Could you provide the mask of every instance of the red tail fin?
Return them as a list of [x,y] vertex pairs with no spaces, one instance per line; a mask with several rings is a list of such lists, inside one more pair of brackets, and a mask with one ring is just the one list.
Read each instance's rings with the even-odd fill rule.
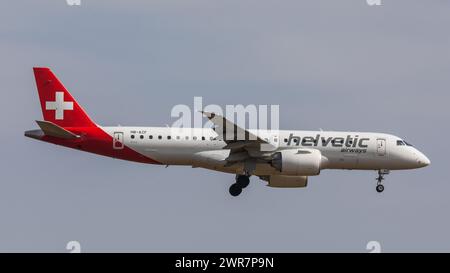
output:
[[49,68],[33,68],[42,109],[44,120],[52,122],[61,127],[84,127],[95,126],[95,124],[58,79]]

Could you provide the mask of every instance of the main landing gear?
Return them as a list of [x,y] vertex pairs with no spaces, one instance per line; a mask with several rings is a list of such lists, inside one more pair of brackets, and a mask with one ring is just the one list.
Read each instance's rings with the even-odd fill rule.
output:
[[249,185],[250,179],[249,175],[236,175],[236,182],[230,186],[229,191],[232,196],[237,196],[241,194],[242,190],[243,189],[247,187]]
[[382,181],[385,179],[384,176],[389,174],[391,172],[388,170],[379,170],[378,173],[378,177],[376,178],[377,182],[376,190],[379,194],[380,193],[384,191],[384,186],[382,185]]

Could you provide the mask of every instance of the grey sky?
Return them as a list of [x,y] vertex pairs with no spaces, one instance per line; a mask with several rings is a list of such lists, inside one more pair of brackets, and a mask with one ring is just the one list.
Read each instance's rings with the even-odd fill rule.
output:
[[[0,112],[1,130],[0,251],[64,251],[67,241],[79,240],[83,251],[365,251],[366,242],[379,240],[384,251],[450,251],[450,218],[450,185],[448,175],[449,134],[450,38],[450,1],[383,0],[382,7],[369,7],[364,0],[314,0],[306,1],[232,0],[220,1],[198,0],[122,1],[82,0],[82,7],[68,7],[63,0],[9,1],[0,8],[1,103]],[[325,171],[318,177],[312,177],[307,189],[271,189],[255,178],[239,198],[233,198],[227,193],[234,176],[187,167],[161,167],[114,160],[23,138],[23,131],[37,127],[33,120],[42,118],[32,73],[32,66],[50,66],[95,121],[103,125],[163,126],[172,123],[169,110],[178,103],[193,105],[193,96],[204,96],[204,104],[280,104],[281,129],[325,129],[387,132],[403,137],[414,144],[431,159],[432,165],[425,169],[395,172],[388,176],[384,194],[375,192],[375,172]]]

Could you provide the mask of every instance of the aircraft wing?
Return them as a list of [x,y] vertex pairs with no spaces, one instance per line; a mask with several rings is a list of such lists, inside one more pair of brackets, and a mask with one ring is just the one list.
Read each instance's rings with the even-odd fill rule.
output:
[[202,111],[201,113],[207,117],[215,126],[215,130],[218,134],[219,139],[224,140],[230,147],[241,147],[245,144],[258,143],[264,143],[269,144],[264,140],[247,130],[240,127],[234,123],[228,120],[224,117],[220,115],[213,113],[206,112]]
[[[257,160],[263,160],[263,154],[265,152],[261,150],[262,145],[271,145],[269,142],[228,120],[223,116],[216,114],[202,111],[201,113],[207,117],[215,126],[215,131],[218,135],[217,139],[223,140],[227,145],[222,149],[231,149],[229,156],[226,160],[228,166],[232,165],[236,163],[245,161],[248,159],[253,158]],[[261,157],[257,155],[261,153]]]

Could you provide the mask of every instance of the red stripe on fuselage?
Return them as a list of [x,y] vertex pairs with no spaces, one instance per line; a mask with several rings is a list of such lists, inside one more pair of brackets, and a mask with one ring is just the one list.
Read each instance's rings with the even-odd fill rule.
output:
[[124,145],[123,149],[113,149],[113,138],[99,127],[95,126],[96,127],[65,127],[64,129],[81,136],[79,139],[64,139],[48,136],[43,136],[40,140],[47,142],[83,151],[119,159],[150,164],[163,164],[142,154]]

